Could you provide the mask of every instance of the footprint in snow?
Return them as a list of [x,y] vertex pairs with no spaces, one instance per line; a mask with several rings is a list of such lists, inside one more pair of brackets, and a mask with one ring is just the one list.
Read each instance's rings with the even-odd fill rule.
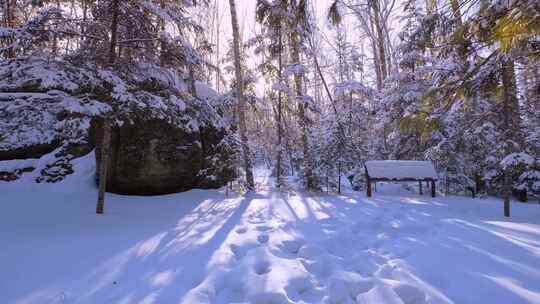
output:
[[245,253],[241,250],[240,246],[239,246],[235,244],[230,244],[232,245],[229,245],[231,251],[237,259],[242,259],[240,258],[244,257]]
[[392,288],[394,291],[402,301],[403,303],[408,304],[421,304],[426,303],[426,296],[424,292],[417,287],[412,285],[401,283],[393,284]]
[[265,260],[260,260],[262,261],[257,261],[254,265],[254,272],[259,275],[263,275],[268,273],[271,271],[270,262]]
[[259,246],[260,245],[254,244],[246,244],[242,245],[233,244],[229,245],[231,251],[234,255],[237,260],[240,260],[245,257],[248,252],[253,249]]
[[62,292],[59,293],[53,301],[52,303],[55,304],[61,304],[70,303],[72,299],[71,295],[68,293],[62,291]]
[[293,239],[291,240],[285,240],[281,242],[282,249],[284,249],[287,253],[296,255],[299,251],[302,246],[306,243],[304,239]]
[[325,251],[322,247],[315,245],[309,244],[305,244],[300,247],[298,251],[298,257],[303,259],[312,260],[325,253]]
[[357,303],[392,303],[415,304],[426,304],[426,296],[421,290],[414,286],[390,280],[385,280],[376,285],[376,286],[367,292],[359,294],[356,298]]
[[255,228],[259,231],[264,232],[268,231],[272,229],[271,227],[262,225],[263,226],[258,226]]
[[236,228],[236,233],[238,234],[242,234],[246,233],[248,229],[245,227],[241,227],[237,229]]
[[291,301],[304,303],[302,300],[303,295],[308,292],[316,293],[314,285],[308,274],[302,275],[289,279],[286,286],[284,288],[287,296]]
[[389,263],[388,263],[381,265],[378,269],[374,274],[377,277],[385,279],[393,279],[393,272],[396,270],[398,270],[398,267]]
[[259,243],[264,244],[268,242],[269,240],[269,236],[266,234],[262,234],[258,236],[257,239]]
[[314,260],[300,259],[300,261],[306,271],[318,277],[324,278],[329,276],[331,274],[335,267],[334,259],[328,254],[324,254],[317,256]]

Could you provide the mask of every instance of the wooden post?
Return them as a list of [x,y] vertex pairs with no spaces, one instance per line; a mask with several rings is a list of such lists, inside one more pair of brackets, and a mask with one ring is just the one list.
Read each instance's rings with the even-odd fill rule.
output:
[[368,197],[372,197],[371,181],[369,177],[367,177],[367,195]]
[[433,198],[436,197],[436,193],[435,182],[434,180],[431,180],[431,195]]
[[422,181],[417,182],[419,183],[419,194],[422,195],[423,193],[422,185]]

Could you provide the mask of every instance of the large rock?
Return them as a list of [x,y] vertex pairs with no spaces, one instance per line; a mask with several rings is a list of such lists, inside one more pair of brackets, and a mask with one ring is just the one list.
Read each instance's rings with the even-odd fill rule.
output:
[[[120,194],[139,195],[155,195],[179,192],[195,188],[218,188],[234,177],[234,172],[227,167],[231,157],[220,145],[221,140],[225,137],[225,132],[214,128],[206,128],[199,132],[189,133],[162,120],[154,119],[150,120],[134,120],[130,123],[125,123],[112,129],[111,144],[107,182],[107,191]],[[91,137],[96,145],[96,166],[99,170],[101,160],[102,120],[95,119],[92,124]],[[99,177],[98,171],[95,177]]]
[[[218,187],[231,178],[231,171],[226,169],[229,158],[224,148],[218,145],[225,134],[222,130],[209,127],[199,130],[198,125],[224,125],[223,108],[231,106],[219,98],[218,94],[205,84],[199,81],[181,79],[182,75],[167,68],[154,67],[149,71],[147,65],[135,65],[122,73],[100,69],[92,65],[85,65],[77,61],[51,60],[33,57],[0,61],[0,179],[11,180],[18,178],[22,173],[37,170],[35,181],[40,182],[57,182],[73,172],[72,160],[91,151],[95,146],[97,135],[93,140],[89,133],[99,133],[99,123],[96,119],[108,113],[115,113],[116,119],[126,122],[114,131],[112,159],[108,183],[110,191],[129,194],[161,194],[197,188]],[[32,164],[14,161],[36,159]],[[183,127],[199,131],[193,132],[183,131]],[[96,155],[100,157],[98,145]]]

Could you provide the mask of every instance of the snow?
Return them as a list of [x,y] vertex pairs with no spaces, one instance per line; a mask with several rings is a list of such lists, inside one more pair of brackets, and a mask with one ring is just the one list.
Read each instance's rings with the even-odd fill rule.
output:
[[512,153],[507,156],[501,161],[501,166],[504,168],[510,167],[519,164],[524,164],[528,166],[532,166],[534,164],[535,160],[534,158],[526,153]]
[[17,159],[13,160],[10,160],[0,161],[0,172],[14,172],[14,171],[23,169],[28,168],[35,168],[37,163],[38,163],[39,159]]
[[197,97],[201,99],[212,100],[216,99],[218,97],[218,93],[207,84],[203,82],[199,81],[195,81],[195,88],[197,96]]
[[383,161],[366,161],[365,165],[371,178],[385,178],[393,180],[412,178],[413,179],[425,179],[430,178],[437,179],[437,174],[433,165],[430,161],[394,160],[385,160]]
[[[93,65],[74,65],[62,60],[49,60],[38,57],[27,57],[0,62],[0,127],[0,150],[10,150],[54,142],[69,143],[86,141],[90,119],[110,112],[111,108],[115,108],[115,121],[119,123],[138,123],[143,111],[145,119],[156,119],[163,120],[174,126],[190,131],[193,126],[211,126],[222,128],[227,127],[220,111],[222,105],[217,93],[201,81],[196,83],[197,92],[201,100],[190,98],[179,72],[149,64],[134,65],[133,69],[137,69],[137,73],[124,74],[98,69]],[[110,105],[94,99],[94,92],[101,92],[104,88],[112,98]],[[188,124],[191,119],[195,122]]]
[[540,206],[512,202],[512,218],[502,217],[502,200],[493,198],[473,199],[458,197],[435,198],[415,194],[396,184],[378,183],[376,198],[367,198],[361,192],[346,192],[342,195],[300,192],[291,184],[289,192],[280,192],[272,188],[268,170],[256,171],[257,192],[242,195],[221,190],[194,190],[183,193],[153,197],[132,197],[107,194],[104,216],[94,214],[96,195],[93,178],[93,154],[73,161],[75,173],[57,184],[34,184],[26,176],[12,183],[0,182],[0,245],[0,303],[396,303],[400,304],[443,303],[540,303]]

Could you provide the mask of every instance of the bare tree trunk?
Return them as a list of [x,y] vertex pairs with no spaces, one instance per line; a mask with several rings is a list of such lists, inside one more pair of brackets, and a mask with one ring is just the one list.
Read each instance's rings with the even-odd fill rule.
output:
[[[505,155],[509,155],[512,151],[511,146],[512,142],[511,133],[510,118],[511,112],[510,105],[512,97],[512,79],[513,69],[509,59],[504,57],[502,64],[502,76],[503,94],[503,115],[504,147]],[[510,173],[508,168],[503,168],[503,188],[504,210],[504,217],[510,217],[510,204],[511,182]]]
[[108,117],[103,120],[103,130],[101,151],[101,156],[99,170],[99,183],[98,198],[96,210],[96,214],[104,214],[104,204],[106,188],[107,181],[108,165],[111,136],[111,130],[110,121]]
[[216,88],[218,93],[221,93],[221,84],[220,53],[220,26],[221,26],[219,10],[219,0],[215,0],[215,15],[216,21],[215,19],[216,27],[215,25],[216,35],[216,68],[217,66],[216,73]]
[[373,9],[374,15],[374,19],[375,27],[377,34],[377,47],[379,56],[378,57],[379,62],[380,66],[381,77],[382,83],[387,77],[387,65],[386,61],[385,40],[385,36],[383,32],[383,27],[381,18],[380,13],[380,8],[378,0],[370,0],[371,4],[371,8]]
[[[5,9],[6,9],[5,13],[5,17],[6,21],[5,21],[7,28],[15,28],[14,15],[15,6],[12,2],[12,0],[6,0],[6,5]],[[15,51],[13,48],[9,48],[7,52],[7,58],[15,58]],[[12,37],[7,40],[8,45],[11,45],[13,42]]]
[[[340,154],[338,165],[338,194],[341,194],[341,175],[342,167],[341,156]],[[341,152],[340,153],[341,155]]]
[[296,175],[295,174],[295,165],[293,153],[293,150],[290,143],[290,138],[286,136],[285,137],[285,146],[288,158],[289,158],[289,163],[291,171],[290,174],[292,176]]
[[82,35],[81,36],[79,40],[79,44],[82,45],[85,38],[84,38],[86,34],[87,19],[88,9],[88,5],[87,1],[89,0],[83,0],[82,3],[82,12],[83,16],[81,30]]
[[[302,77],[295,73],[294,78],[296,92],[296,96],[298,101],[298,106],[297,110],[300,128],[301,141],[303,152],[304,174],[307,189],[310,190],[315,188],[315,181],[313,175],[313,171],[308,139],[308,120],[305,111],[305,106],[303,98]],[[300,64],[300,56],[299,52],[300,46],[299,38],[297,32],[290,33],[291,51],[291,58],[294,64]]]
[[526,117],[527,117],[529,126],[540,126],[540,117],[537,113],[538,109],[540,109],[540,63],[538,59],[533,58],[529,58],[527,64],[526,69],[526,102],[525,100]]
[[[281,88],[278,92],[278,117],[277,121],[278,137],[278,144],[277,159],[276,174],[277,188],[281,187],[281,172],[282,150],[282,93]],[[278,73],[278,81],[281,82],[282,76],[282,53],[283,49],[282,32],[281,28],[282,26],[280,21],[278,32],[279,38]]]
[[[110,145],[111,145],[111,118],[107,116],[104,118],[103,127],[103,132],[101,156],[99,185],[98,200],[96,210],[97,214],[104,214],[104,204],[107,180],[107,176]],[[111,68],[114,67],[116,59],[117,34],[118,28],[119,0],[113,0],[111,4],[111,10],[112,14],[110,31],[111,33],[110,46],[108,62]]]
[[520,106],[518,98],[517,82],[516,77],[515,68],[515,64],[513,60],[508,60],[508,72],[510,77],[509,96],[509,115],[510,120],[511,136],[512,140],[521,146],[523,146],[525,142],[525,136],[522,129],[522,118]]
[[[160,47],[160,64],[163,65],[164,65],[165,61],[165,47],[166,49],[165,40],[164,42],[161,38]],[[165,31],[165,22],[163,19],[159,19],[159,23],[158,25],[160,30],[163,32]],[[160,0],[160,8],[163,9],[165,8],[165,4],[164,0]]]
[[233,33],[234,54],[235,62],[236,92],[237,91],[239,119],[239,128],[242,145],[244,165],[246,176],[246,182],[248,190],[254,190],[254,183],[251,159],[250,151],[246,131],[245,110],[245,102],[243,76],[240,58],[240,42],[238,22],[236,13],[235,0],[229,0]]
[[[53,40],[52,51],[53,57],[57,57],[58,53],[58,38],[56,32],[53,35]],[[60,7],[60,3],[59,0],[56,0],[56,7],[59,11]]]
[[111,21],[111,26],[110,30],[111,34],[110,43],[109,55],[108,60],[109,58],[109,64],[111,67],[114,66],[116,59],[117,36],[118,28],[119,3],[119,0],[112,0],[111,7],[112,16]]
[[378,58],[379,56],[377,52],[376,42],[373,40],[372,39],[371,44],[372,48],[374,65],[376,77],[377,90],[381,90],[382,88],[382,79],[380,67],[380,62]]
[[445,177],[445,196],[448,196],[450,192],[450,181],[448,172],[446,172]]

